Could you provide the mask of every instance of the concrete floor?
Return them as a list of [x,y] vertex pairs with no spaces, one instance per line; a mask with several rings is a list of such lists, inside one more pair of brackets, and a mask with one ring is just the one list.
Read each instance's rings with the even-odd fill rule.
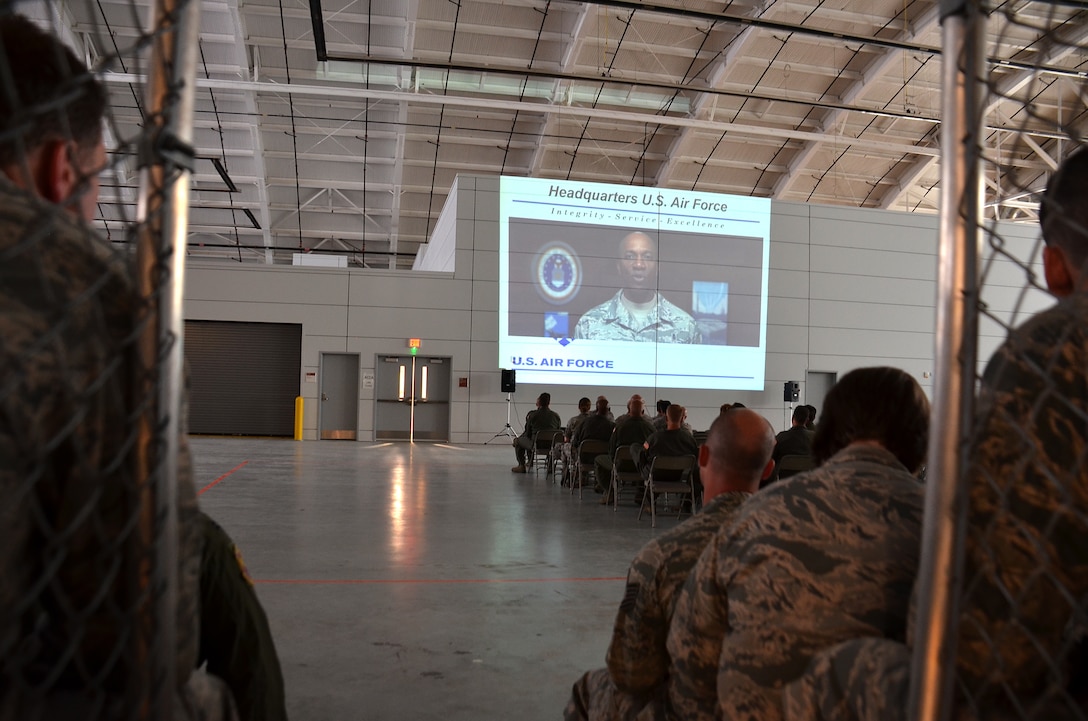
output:
[[590,490],[581,501],[543,475],[509,473],[515,457],[509,445],[464,446],[355,443],[348,441],[308,441],[193,438],[196,478],[202,507],[230,533],[243,552],[272,627],[285,676],[288,710],[293,721],[405,720],[478,721],[492,719],[559,719],[574,680],[586,669],[602,666],[616,608],[621,598],[627,565],[644,542],[677,524],[676,519],[659,519],[657,530],[628,502],[615,512]]

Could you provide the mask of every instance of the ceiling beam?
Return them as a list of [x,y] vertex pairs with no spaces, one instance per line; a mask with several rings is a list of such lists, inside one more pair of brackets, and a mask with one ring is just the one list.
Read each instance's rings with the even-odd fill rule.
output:
[[[406,102],[412,104],[463,107],[479,107],[564,115],[581,118],[592,118],[600,116],[600,110],[586,107],[546,105],[502,99],[421,94],[408,91],[391,91],[352,87],[311,86],[298,84],[283,84],[244,80],[226,81],[206,78],[197,80],[198,87],[233,89],[252,89],[262,93],[320,96],[325,95],[374,99],[392,102]],[[609,120],[627,122],[643,127],[649,124],[679,127],[690,127],[721,132],[723,123],[687,117],[662,116],[619,110],[608,112]],[[939,156],[939,148],[875,139],[847,138],[836,139],[838,145],[883,150],[893,150],[924,156]],[[744,135],[784,137],[805,140],[822,140],[824,134],[739,123],[729,123],[731,132]],[[108,83],[144,82],[142,76],[126,73],[105,73],[102,78]]]
[[[903,57],[902,52],[888,49],[871,63],[862,73],[861,79],[853,83],[841,97],[841,101],[846,104],[851,104],[863,97],[875,81],[884,78],[893,65]],[[771,198],[785,197],[800,174],[804,172],[816,154],[823,146],[823,141],[805,143],[790,161],[788,171],[782,175],[774,185]],[[912,37],[930,32],[940,21],[940,5],[932,5],[899,36],[906,42]],[[825,113],[820,123],[829,140],[838,143],[839,137],[833,135],[834,128],[846,118],[846,112],[839,108]]]

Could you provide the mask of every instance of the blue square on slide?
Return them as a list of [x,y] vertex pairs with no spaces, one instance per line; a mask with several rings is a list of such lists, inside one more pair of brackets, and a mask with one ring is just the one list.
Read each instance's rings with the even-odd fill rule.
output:
[[554,338],[563,338],[569,336],[569,314],[566,312],[557,312],[544,312],[544,336]]

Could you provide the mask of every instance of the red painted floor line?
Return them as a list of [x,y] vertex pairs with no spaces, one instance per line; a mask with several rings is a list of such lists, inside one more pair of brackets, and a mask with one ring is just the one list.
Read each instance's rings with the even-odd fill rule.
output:
[[229,476],[249,463],[249,460],[247,459],[234,468],[219,477],[207,485],[198,492],[198,496],[209,490]]
[[623,581],[626,577],[591,577],[587,578],[542,578],[520,579],[255,579],[255,584],[305,585],[355,585],[408,584],[468,584],[491,583],[537,583]]

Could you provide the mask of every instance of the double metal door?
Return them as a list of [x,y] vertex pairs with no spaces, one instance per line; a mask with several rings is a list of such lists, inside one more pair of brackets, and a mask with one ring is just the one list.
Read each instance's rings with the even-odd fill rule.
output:
[[375,366],[375,440],[406,440],[449,441],[451,379],[451,357],[396,355],[377,355]]

